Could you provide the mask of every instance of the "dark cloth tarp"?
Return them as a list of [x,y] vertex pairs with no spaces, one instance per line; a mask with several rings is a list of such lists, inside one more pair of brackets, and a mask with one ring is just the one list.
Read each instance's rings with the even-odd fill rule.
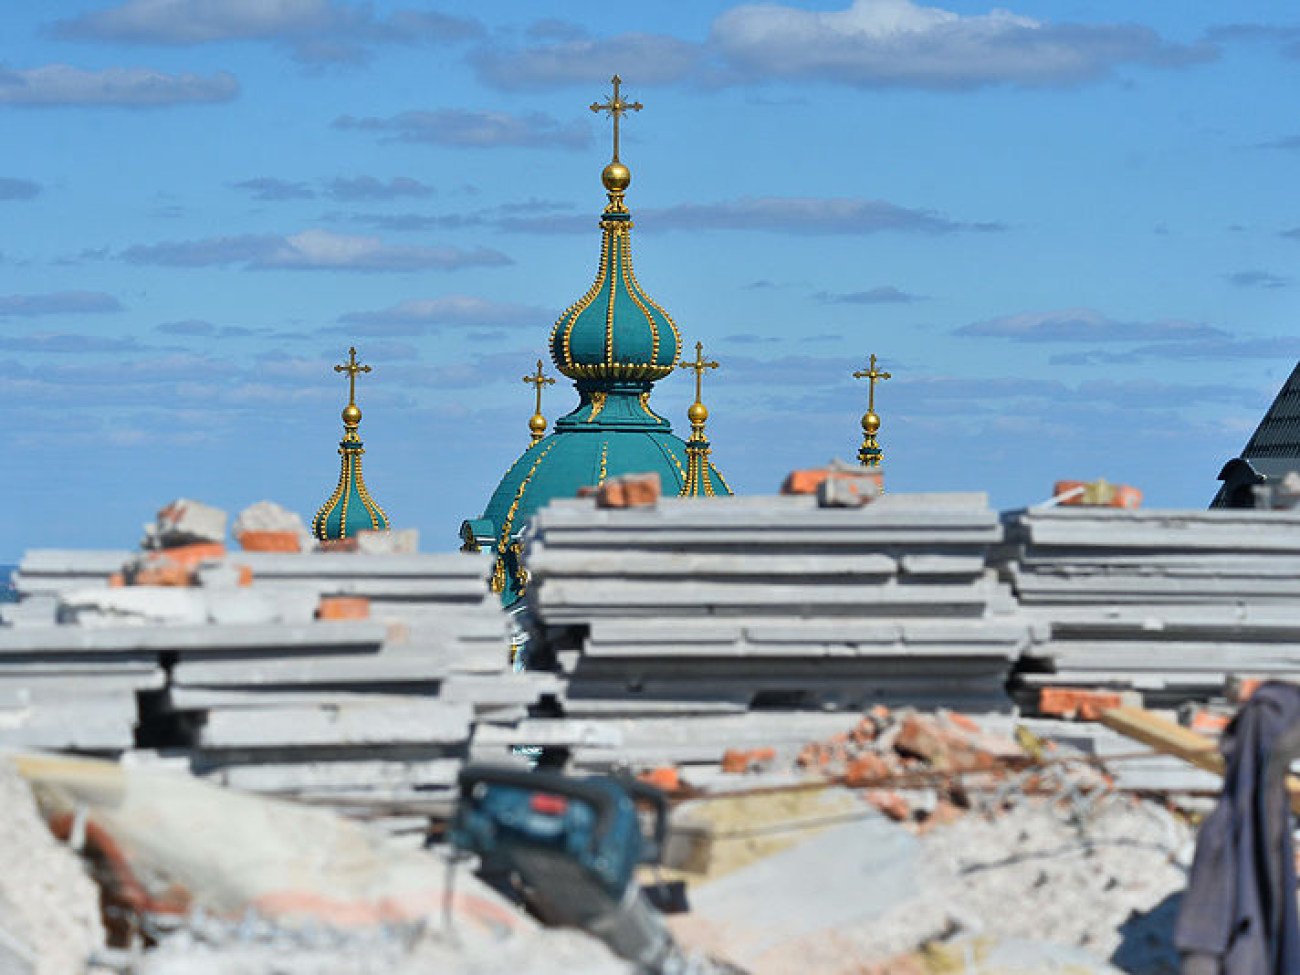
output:
[[1174,942],[1182,954],[1184,975],[1275,975],[1300,972],[1300,928],[1295,895],[1296,879],[1285,776],[1290,762],[1300,750],[1300,686],[1271,682],[1257,689],[1226,732],[1222,748],[1227,762],[1223,793],[1214,811],[1201,826],[1193,866],[1176,925]]

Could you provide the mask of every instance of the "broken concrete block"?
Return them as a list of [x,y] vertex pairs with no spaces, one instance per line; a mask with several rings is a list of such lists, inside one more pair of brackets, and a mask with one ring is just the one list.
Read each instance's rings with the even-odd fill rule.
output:
[[247,566],[223,560],[201,563],[194,572],[194,583],[205,588],[229,588],[252,585],[253,577],[252,570]]
[[218,543],[195,543],[137,555],[124,565],[122,571],[123,582],[127,585],[162,586],[186,586],[194,584],[196,571],[200,563],[224,559],[225,555],[225,545]]
[[355,536],[358,552],[365,554],[413,554],[418,551],[419,537],[418,529],[404,529],[395,531],[373,531],[367,530],[359,531]]
[[207,622],[207,610],[203,592],[194,589],[160,586],[133,586],[118,588],[94,588],[74,590],[62,594],[59,599],[58,618],[60,622],[90,627],[119,626],[143,626],[153,624],[179,625],[183,624],[200,625]]
[[279,614],[276,604],[269,595],[247,588],[218,588],[204,594],[208,622],[222,625],[240,625],[265,624],[278,621]]
[[617,508],[654,505],[662,494],[662,487],[658,472],[647,472],[622,475],[606,479],[599,487],[596,494],[597,507],[606,508]]
[[298,534],[307,534],[307,529],[299,515],[269,500],[257,502],[242,510],[232,526],[232,532],[237,536],[249,532],[288,532]]
[[159,511],[154,522],[146,525],[141,547],[147,549],[170,548],[200,542],[224,543],[228,514],[220,509],[187,499],[177,499]]
[[817,485],[816,494],[819,507],[860,507],[881,496],[882,475],[865,473],[859,474],[846,474],[827,476]]

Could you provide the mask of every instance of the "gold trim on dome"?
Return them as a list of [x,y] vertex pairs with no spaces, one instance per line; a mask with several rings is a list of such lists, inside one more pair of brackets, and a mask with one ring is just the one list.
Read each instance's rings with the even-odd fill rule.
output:
[[603,410],[607,401],[607,394],[604,392],[594,392],[590,394],[592,406],[591,412],[585,422],[592,423]]
[[521,482],[511,505],[507,512],[498,546],[498,555],[504,555],[508,546],[514,518],[517,513],[524,492],[542,461],[555,444],[554,440],[539,453],[528,473]]
[[598,475],[597,486],[603,483],[607,475],[607,465],[608,441],[604,441],[602,445],[602,450],[600,460],[600,465]]

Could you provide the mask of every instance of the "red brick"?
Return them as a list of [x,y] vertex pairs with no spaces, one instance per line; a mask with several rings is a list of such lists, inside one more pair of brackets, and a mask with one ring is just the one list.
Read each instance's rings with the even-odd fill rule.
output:
[[747,772],[775,759],[775,751],[771,748],[761,748],[752,750],[730,749],[725,752],[721,762],[722,772],[738,774]]
[[883,487],[883,475],[873,472],[869,469],[839,471],[828,468],[816,468],[812,469],[796,470],[789,473],[782,485],[781,493],[787,495],[795,495],[816,494],[819,486],[828,478],[853,481],[863,478],[873,481],[878,488]]
[[859,787],[865,785],[878,785],[890,776],[892,769],[886,760],[881,756],[868,752],[854,759],[848,763],[844,775],[845,784],[851,787]]
[[637,776],[638,780],[658,788],[666,792],[674,792],[680,790],[682,786],[680,775],[677,768],[672,766],[663,766],[644,772]]
[[172,564],[192,569],[203,561],[220,560],[226,556],[226,547],[220,543],[194,543],[148,553],[147,559],[150,564]]
[[869,789],[862,793],[863,799],[891,819],[900,822],[910,819],[911,815],[911,808],[903,797],[893,790],[875,789]]
[[340,620],[367,619],[370,615],[370,603],[367,597],[326,596],[321,598],[316,615],[319,620]]
[[271,552],[298,552],[301,548],[299,535],[295,532],[289,531],[247,531],[238,536],[239,544],[244,551]]
[[1089,721],[1098,721],[1103,711],[1119,707],[1124,703],[1119,692],[1098,691],[1089,689],[1064,687],[1040,688],[1039,710],[1041,714],[1071,719],[1078,718]]
[[597,507],[605,508],[617,508],[654,505],[662,494],[661,482],[657,472],[642,473],[627,474],[605,480],[599,487],[596,494]]

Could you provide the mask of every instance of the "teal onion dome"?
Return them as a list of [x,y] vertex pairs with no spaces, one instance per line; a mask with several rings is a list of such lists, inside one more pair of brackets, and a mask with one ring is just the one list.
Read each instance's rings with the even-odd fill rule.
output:
[[[671,373],[680,353],[680,339],[673,319],[641,288],[634,275],[631,254],[631,216],[623,203],[622,184],[610,179],[608,167],[605,176],[606,187],[620,186],[609,193],[610,201],[600,220],[602,235],[600,259],[596,277],[586,294],[561,315],[551,332],[550,349],[553,362],[559,371],[573,380],[657,380]],[[617,164],[625,175],[626,168]]]
[[364,453],[363,443],[357,434],[362,415],[355,402],[355,378],[358,372],[370,372],[370,367],[357,365],[354,347],[349,365],[335,367],[336,371],[349,373],[350,383],[350,403],[341,411],[345,432],[338,451],[341,457],[341,470],[338,483],[333,493],[312,519],[312,534],[321,541],[348,538],[363,530],[386,531],[390,528],[387,516],[369,494],[362,475],[361,457]]

